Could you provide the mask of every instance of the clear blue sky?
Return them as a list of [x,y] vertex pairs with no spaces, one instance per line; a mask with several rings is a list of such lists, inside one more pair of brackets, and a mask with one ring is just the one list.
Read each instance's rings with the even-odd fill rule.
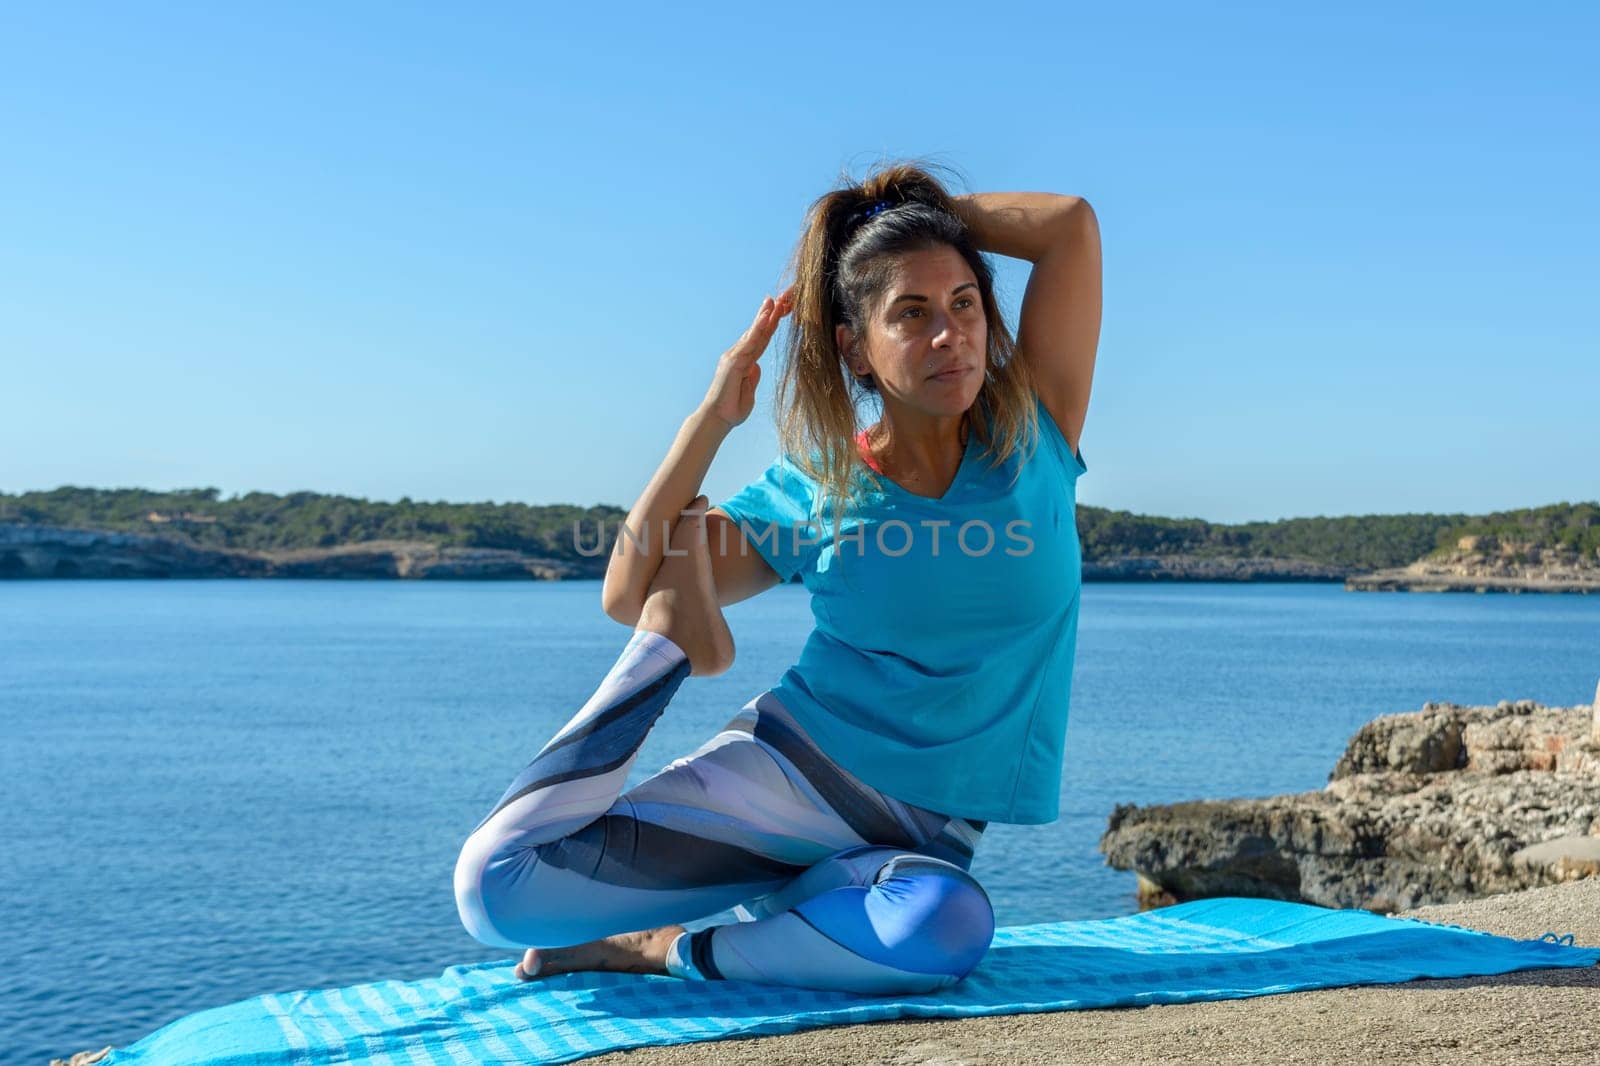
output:
[[[1079,497],[1084,503],[1224,521],[1400,511],[1481,511],[1600,497],[1600,75],[1600,16],[1593,5],[1360,4],[1290,12],[1283,4],[1057,5],[729,5],[713,16],[651,5],[147,4],[9,5],[0,27],[0,491],[79,485],[348,493],[373,498],[630,504],[706,387],[715,361],[778,282],[809,201],[881,155],[927,156],[957,167],[972,189],[1046,190],[1084,195],[1097,207],[1104,241],[1106,310]],[[715,501],[755,476],[775,453],[769,371],[753,418],[724,445],[705,486]],[[1002,259],[1003,302],[1014,315],[1027,267]]]

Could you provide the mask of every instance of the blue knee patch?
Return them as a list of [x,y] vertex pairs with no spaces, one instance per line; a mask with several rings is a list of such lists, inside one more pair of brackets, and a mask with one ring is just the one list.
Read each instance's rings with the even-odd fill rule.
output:
[[952,864],[907,854],[888,863],[871,886],[834,890],[798,904],[793,911],[830,939],[865,959],[914,973],[963,977],[979,963],[988,949],[994,934],[994,914],[989,899],[976,879]]

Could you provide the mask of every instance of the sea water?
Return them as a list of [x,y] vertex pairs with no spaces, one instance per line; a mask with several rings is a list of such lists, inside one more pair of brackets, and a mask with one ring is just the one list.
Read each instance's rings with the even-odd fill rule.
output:
[[[599,583],[221,581],[0,582],[0,793],[6,826],[1,842],[0,1061],[42,1063],[78,1050],[127,1044],[187,1012],[275,991],[436,976],[448,965],[515,957],[471,940],[457,918],[450,880],[459,846],[523,765],[589,696],[628,636],[599,609]],[[1430,699],[1479,704],[1526,697],[1556,706],[1589,702],[1600,670],[1600,597],[1347,593],[1332,585],[1092,584],[1084,588],[1060,821],[1047,826],[989,826],[973,864],[1004,925],[1117,915],[1136,909],[1133,874],[1107,869],[1095,847],[1115,804],[1266,795],[1320,788],[1354,729],[1379,714],[1416,710]],[[728,610],[739,659],[725,676],[687,681],[646,743],[630,785],[696,748],[793,662],[810,626],[805,590],[786,585]]]

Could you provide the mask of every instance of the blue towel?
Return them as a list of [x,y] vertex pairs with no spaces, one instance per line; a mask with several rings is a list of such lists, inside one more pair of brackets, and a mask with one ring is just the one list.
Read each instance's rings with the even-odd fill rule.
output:
[[320,1063],[473,1064],[488,1062],[566,1062],[618,1049],[768,1034],[897,1018],[945,1018],[1240,998],[1307,989],[1591,965],[1600,960],[1600,949],[1568,946],[1553,939],[1516,940],[1450,926],[1276,901],[1230,898],[1199,901],[1121,918],[1001,928],[985,961],[963,981],[939,993],[904,997],[874,997],[727,981],[701,982],[654,976],[584,973],[520,983],[511,972],[516,959],[447,968],[440,978],[265,995],[180,1018],[104,1061],[115,1066],[182,1063],[188,1066],[307,1066]]

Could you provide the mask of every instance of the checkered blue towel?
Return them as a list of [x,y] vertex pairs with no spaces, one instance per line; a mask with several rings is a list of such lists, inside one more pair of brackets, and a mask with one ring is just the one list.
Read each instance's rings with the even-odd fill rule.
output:
[[1554,939],[1516,940],[1450,926],[1275,901],[1231,898],[1199,901],[1121,918],[1001,928],[985,961],[963,981],[934,995],[875,997],[725,981],[702,982],[652,976],[584,973],[520,983],[511,972],[516,959],[447,968],[439,978],[265,995],[180,1018],[104,1061],[111,1066],[178,1064],[189,1066],[308,1066],[327,1063],[450,1064],[565,1062],[618,1049],[770,1034],[896,1018],[946,1018],[1250,997],[1308,989],[1596,964],[1600,951]]

